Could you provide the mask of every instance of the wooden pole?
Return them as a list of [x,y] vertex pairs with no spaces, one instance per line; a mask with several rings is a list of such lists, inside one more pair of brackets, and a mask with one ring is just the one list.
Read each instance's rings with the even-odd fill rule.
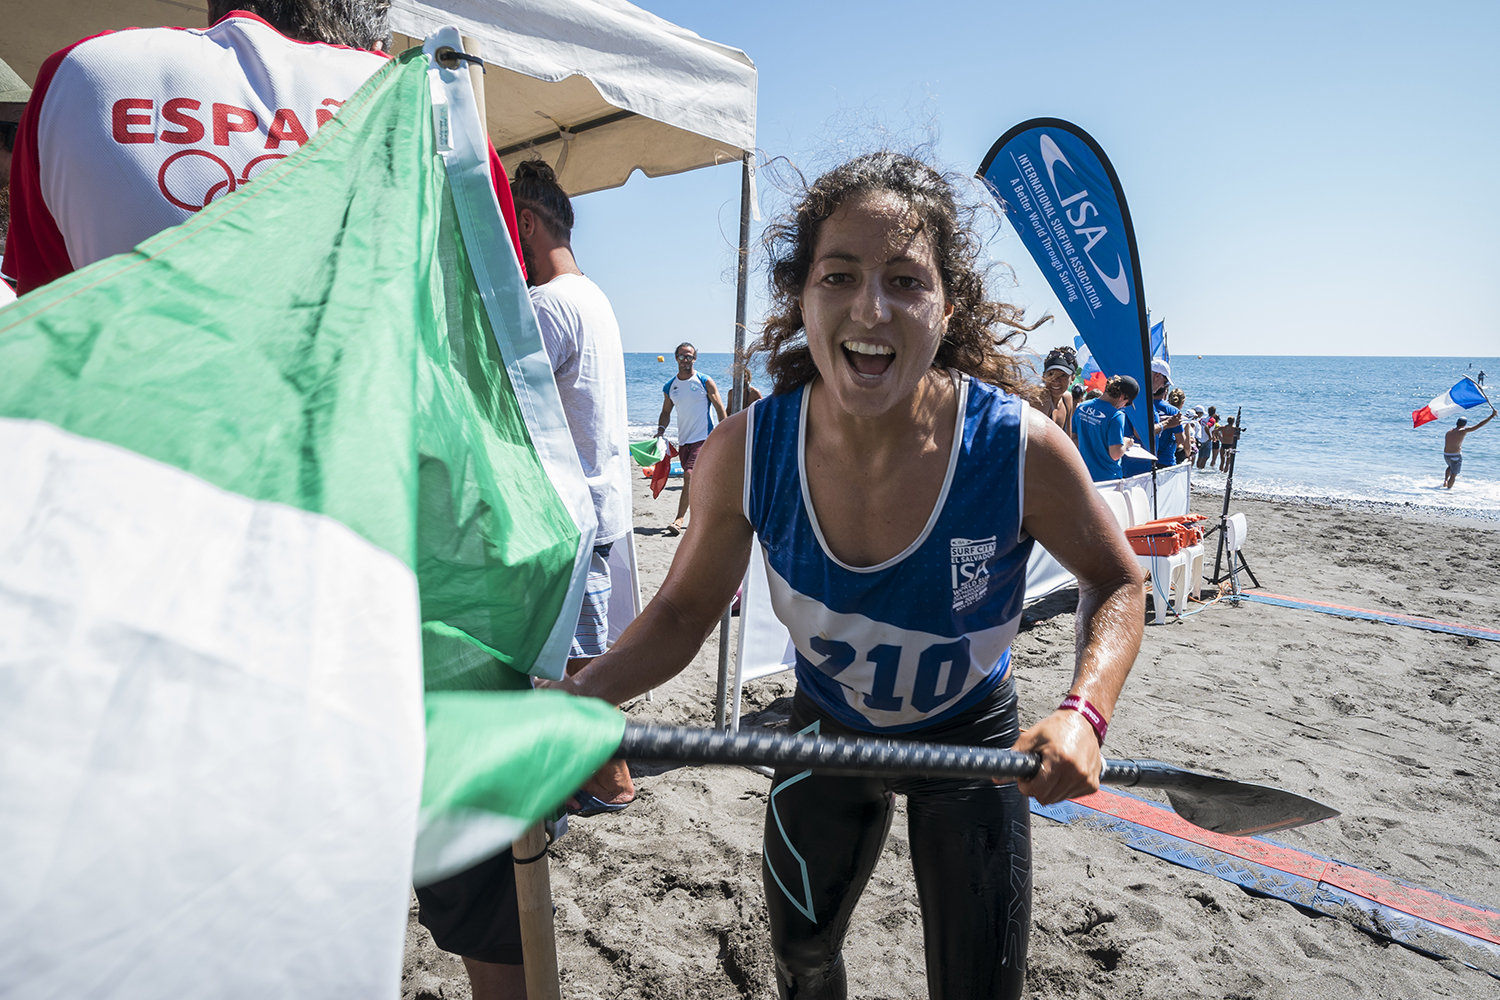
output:
[[516,859],[515,874],[526,987],[528,1000],[561,1000],[550,877],[546,849],[549,841],[543,824],[537,823],[515,842],[512,849]]

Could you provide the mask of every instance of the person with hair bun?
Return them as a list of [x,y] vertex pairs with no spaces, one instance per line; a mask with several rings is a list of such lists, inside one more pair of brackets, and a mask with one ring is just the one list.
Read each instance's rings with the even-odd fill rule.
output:
[[[1010,349],[1020,341],[1019,311],[988,297],[981,242],[951,180],[914,157],[882,151],[855,158],[819,177],[768,231],[772,308],[755,350],[765,355],[773,393],[725,421],[710,435],[698,462],[695,529],[686,535],[659,593],[610,651],[556,687],[618,703],[667,681],[690,662],[742,580],[756,537],[765,556],[772,603],[797,648],[792,730],[1015,748],[1041,755],[1040,772],[1022,782],[870,778],[778,771],[768,800],[763,873],[780,996],[842,998],[848,992],[841,947],[853,909],[882,851],[898,794],[907,795],[911,850],[924,922],[929,986],[933,997],[1018,997],[1023,987],[1030,922],[1031,869],[1028,795],[1046,804],[1097,790],[1106,725],[1141,641],[1145,599],[1136,561],[1066,434],[1020,396],[1030,390]],[[1010,645],[1020,623],[1027,561],[1034,541],[1043,544],[1079,581],[1077,657],[1072,682],[1058,709],[1021,731]]]

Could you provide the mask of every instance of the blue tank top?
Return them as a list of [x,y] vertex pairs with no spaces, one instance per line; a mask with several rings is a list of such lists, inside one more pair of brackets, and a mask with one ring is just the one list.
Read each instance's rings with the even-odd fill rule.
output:
[[840,562],[825,545],[802,474],[806,419],[806,386],[760,400],[748,412],[744,508],[764,551],[771,598],[776,614],[789,631],[795,648],[797,685],[833,718],[855,729],[893,733],[920,729],[958,713],[979,701],[1004,679],[1010,668],[1010,645],[1020,622],[1031,539],[1021,532],[1026,406],[1020,399],[964,377],[959,380],[958,422],[943,488],[926,526],[909,548],[877,566],[855,567]]

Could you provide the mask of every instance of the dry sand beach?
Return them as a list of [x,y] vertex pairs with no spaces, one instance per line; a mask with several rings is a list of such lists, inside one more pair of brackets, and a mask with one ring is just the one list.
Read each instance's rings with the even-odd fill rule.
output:
[[[1281,843],[1494,908],[1500,907],[1500,643],[1248,603],[1234,608],[1222,602],[1176,623],[1150,627],[1109,732],[1112,757],[1148,757],[1305,794],[1343,810],[1341,818],[1275,835]],[[1119,997],[1184,998],[1500,997],[1500,978],[1375,938],[1345,920],[1314,914],[1128,848],[1118,836],[1034,817],[1035,889],[1027,995],[1034,998]],[[639,800],[621,815],[577,819],[551,855],[564,998],[775,998],[760,881],[760,840],[769,779],[745,768],[638,769]],[[1500,619],[1500,530],[1482,524],[1408,519],[1349,509],[1235,501],[1251,520],[1246,552],[1265,589],[1290,596],[1493,627]],[[901,814],[852,925],[845,951],[853,998],[926,997],[920,920]],[[1072,664],[1071,590],[1036,607],[1045,616],[1016,640],[1023,725],[1050,710],[1068,687]],[[681,676],[627,710],[637,720],[706,727],[712,724],[717,657],[716,637]],[[414,919],[409,930],[403,998],[469,996],[460,961],[438,951]],[[638,484],[634,513],[645,597],[660,583],[677,543],[661,531],[676,510],[675,491],[655,500]],[[784,721],[790,673],[748,687],[746,725]],[[1216,518],[1220,499],[1200,494],[1195,507]]]

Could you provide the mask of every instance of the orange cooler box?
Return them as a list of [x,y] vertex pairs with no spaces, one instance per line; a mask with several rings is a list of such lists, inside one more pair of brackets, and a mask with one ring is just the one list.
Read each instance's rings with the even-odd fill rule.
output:
[[1124,530],[1126,537],[1132,549],[1136,554],[1144,556],[1172,556],[1193,543],[1189,541],[1189,529],[1182,524],[1165,520],[1150,522]]

